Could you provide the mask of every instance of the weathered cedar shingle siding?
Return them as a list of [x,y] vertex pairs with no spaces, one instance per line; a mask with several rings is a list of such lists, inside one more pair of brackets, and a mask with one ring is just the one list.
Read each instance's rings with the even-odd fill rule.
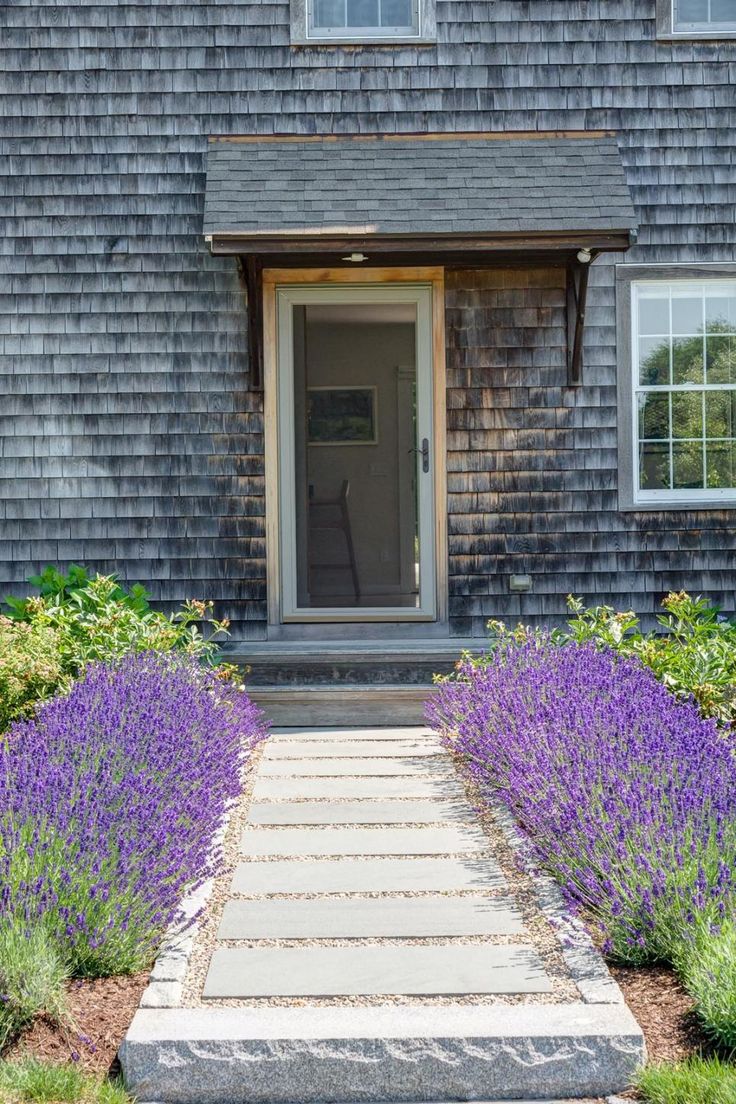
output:
[[[2,98],[0,285],[0,592],[46,561],[81,561],[149,583],[158,599],[176,602],[194,593],[214,597],[242,636],[262,634],[265,614],[260,395],[248,391],[244,313],[233,261],[209,256],[201,236],[205,154],[208,134],[616,129],[642,229],[629,261],[732,260],[735,44],[654,42],[654,0],[438,0],[437,47],[290,48],[287,3],[13,3],[3,8],[0,53]],[[560,614],[568,589],[650,609],[670,585],[706,589],[732,607],[733,514],[710,511],[618,514],[615,487],[615,327],[612,264],[596,264],[590,298],[583,387],[565,388],[560,284],[556,274],[454,274],[449,280],[451,567],[453,630],[477,630],[493,614]],[[516,569],[535,575],[534,594],[511,600],[506,575]]]

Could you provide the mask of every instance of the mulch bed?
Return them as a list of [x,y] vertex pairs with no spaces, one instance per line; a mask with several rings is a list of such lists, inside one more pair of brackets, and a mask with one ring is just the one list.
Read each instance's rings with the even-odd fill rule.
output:
[[650,1062],[679,1061],[702,1051],[708,1051],[708,1043],[693,1012],[693,1001],[685,991],[672,970],[666,967],[628,967],[609,965],[610,972],[623,992],[626,1002],[643,1030]]
[[101,1074],[107,1073],[113,1065],[117,1050],[135,1013],[142,993],[148,981],[148,972],[132,975],[89,980],[71,980],[65,987],[70,1022],[64,1026],[55,1024],[41,1016],[2,1057],[12,1060],[28,1056],[58,1062],[73,1061],[90,1072]]

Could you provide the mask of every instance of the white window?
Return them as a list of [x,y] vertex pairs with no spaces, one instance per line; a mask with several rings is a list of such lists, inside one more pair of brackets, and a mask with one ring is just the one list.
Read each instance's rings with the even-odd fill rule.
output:
[[637,281],[632,284],[632,348],[633,390],[632,417],[633,505],[736,502],[736,279]]
[[337,39],[357,36],[361,38],[385,38],[417,36],[419,32],[419,0],[307,0],[309,16],[308,23],[308,37],[333,37]]
[[717,34],[721,32],[730,33],[736,32],[736,0],[672,0],[672,29],[674,33],[694,33]]
[[333,44],[337,47],[343,44],[370,44],[388,46],[394,43],[425,45],[436,42],[436,0],[291,0],[291,41],[293,45]]

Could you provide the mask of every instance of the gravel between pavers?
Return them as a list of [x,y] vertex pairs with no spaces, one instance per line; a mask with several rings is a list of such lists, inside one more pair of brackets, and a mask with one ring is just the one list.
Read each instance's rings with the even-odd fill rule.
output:
[[[526,931],[523,936],[398,939],[360,939],[361,945],[378,945],[402,943],[406,945],[443,945],[505,943],[530,943],[539,954],[553,987],[551,994],[508,995],[422,996],[393,995],[341,997],[268,997],[233,1000],[202,1000],[202,990],[213,950],[218,946],[286,947],[291,946],[354,946],[356,939],[324,940],[319,939],[238,941],[218,941],[217,934],[225,902],[236,896],[229,891],[234,869],[243,862],[269,862],[263,857],[247,859],[240,854],[240,837],[247,822],[255,783],[262,754],[260,750],[251,762],[243,795],[231,814],[223,846],[224,868],[214,885],[205,914],[200,920],[183,989],[182,1004],[187,1007],[258,1007],[267,1004],[274,1007],[308,1006],[429,1005],[467,1004],[472,1005],[543,1004],[580,1001],[580,994],[564,961],[558,937],[540,910],[531,876],[521,869],[505,835],[472,786],[465,772],[457,771],[476,824],[482,828],[488,840],[488,851],[497,860],[508,886],[489,894],[495,896],[510,896],[521,912]],[[371,898],[433,895],[415,891],[411,893],[329,894],[335,898],[362,896]],[[443,891],[442,896],[488,896],[489,891]],[[347,825],[325,825],[309,827],[327,832],[337,829],[344,830]],[[426,822],[406,822],[404,827],[422,827]],[[291,861],[311,861],[310,857],[290,856]],[[324,894],[300,894],[307,900]],[[274,831],[295,826],[267,826]],[[467,859],[469,853],[463,852],[456,857]],[[282,803],[301,804],[298,799]],[[375,758],[381,758],[379,747]]]

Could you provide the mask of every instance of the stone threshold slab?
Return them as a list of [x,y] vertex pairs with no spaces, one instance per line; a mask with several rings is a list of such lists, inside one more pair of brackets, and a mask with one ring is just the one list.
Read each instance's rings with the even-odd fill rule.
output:
[[241,834],[240,849],[243,855],[254,857],[276,856],[377,855],[446,855],[464,852],[482,852],[488,849],[488,840],[480,829],[468,826],[429,826],[422,828],[333,828],[263,827],[246,827]]
[[436,891],[498,889],[506,885],[503,875],[495,860],[488,858],[374,858],[300,861],[276,860],[241,863],[235,870],[231,888],[234,893],[253,895],[292,893],[350,893]]
[[440,741],[428,739],[422,740],[388,740],[380,742],[359,740],[303,741],[267,741],[264,750],[264,759],[274,760],[313,758],[368,757],[395,758],[436,756],[447,754]]
[[203,990],[203,999],[240,999],[275,996],[340,996],[510,994],[550,993],[552,985],[535,950],[527,945],[363,945],[353,947],[257,948],[218,948],[213,955]]
[[465,792],[457,777],[349,777],[341,779],[338,793],[333,779],[328,777],[305,778],[283,777],[264,778],[259,771],[253,791],[253,800],[351,799],[414,798],[441,798],[457,800],[464,799]]
[[457,777],[449,755],[424,757],[407,757],[393,760],[375,757],[361,756],[351,760],[336,758],[288,760],[262,760],[259,767],[259,774],[262,778],[275,777],[300,777],[383,776],[420,776],[446,778]]
[[600,1098],[625,1090],[645,1056],[642,1034],[627,1006],[574,1004],[493,1006],[393,1006],[363,1007],[215,1008],[138,1010],[119,1052],[127,1086],[141,1101],[162,1100],[173,1104],[294,1104],[326,1104],[330,1101],[377,1102],[516,1101],[533,1100],[550,1104],[556,1099]]
[[333,801],[282,803],[257,802],[251,805],[248,816],[249,824],[283,826],[287,825],[412,824],[423,824],[453,822],[475,822],[478,818],[469,803],[440,800],[384,800],[343,802]]
[[449,937],[520,934],[523,930],[522,916],[509,899],[436,896],[412,898],[360,898],[250,901],[230,900],[226,903],[217,936],[221,940],[384,938]]

